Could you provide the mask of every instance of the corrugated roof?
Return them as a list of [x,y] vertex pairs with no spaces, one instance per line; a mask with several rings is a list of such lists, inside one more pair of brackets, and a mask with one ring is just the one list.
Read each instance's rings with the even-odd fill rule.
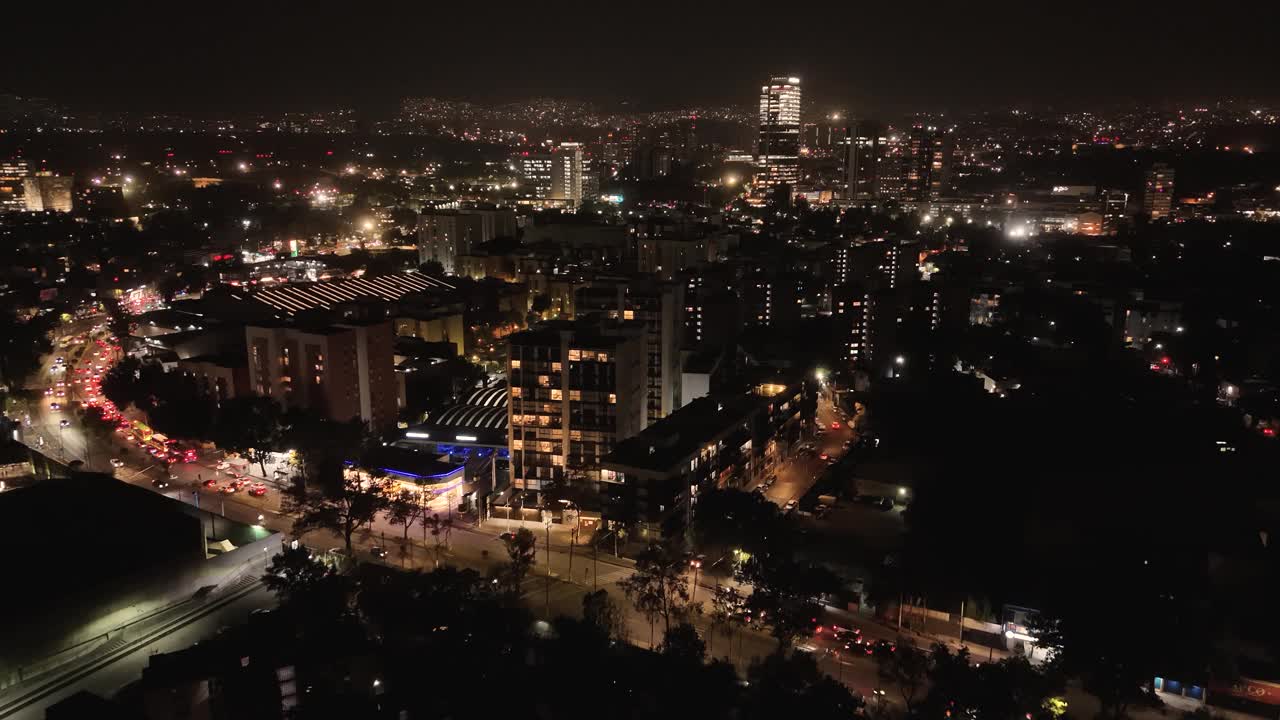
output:
[[286,285],[260,290],[253,294],[253,298],[273,307],[290,313],[317,308],[329,309],[334,305],[373,295],[391,302],[412,293],[436,289],[453,290],[454,286],[442,280],[417,272],[405,272],[366,278],[358,278],[336,281]]

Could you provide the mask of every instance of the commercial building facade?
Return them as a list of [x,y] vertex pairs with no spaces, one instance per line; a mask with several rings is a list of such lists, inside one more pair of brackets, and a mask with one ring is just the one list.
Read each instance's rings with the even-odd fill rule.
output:
[[801,97],[800,78],[779,76],[771,78],[768,84],[762,86],[759,101],[758,171],[757,184],[768,189],[781,185],[793,186],[799,181],[799,156],[801,136]]

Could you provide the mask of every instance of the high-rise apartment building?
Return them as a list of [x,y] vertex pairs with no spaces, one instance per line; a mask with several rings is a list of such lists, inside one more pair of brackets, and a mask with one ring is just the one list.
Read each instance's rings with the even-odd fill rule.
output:
[[582,144],[575,142],[562,142],[552,153],[553,163],[552,174],[551,199],[566,201],[575,205],[580,204],[584,198],[584,150]]
[[872,328],[874,317],[873,295],[861,286],[853,283],[838,285],[832,292],[832,314],[839,344],[840,356],[845,358],[851,365],[862,365],[869,364],[873,361]]
[[1115,235],[1125,220],[1128,201],[1128,193],[1116,190],[1107,190],[1102,193],[1100,198],[1102,221],[1102,233],[1106,235]]
[[1153,220],[1169,217],[1171,213],[1174,190],[1175,172],[1172,167],[1164,163],[1156,163],[1147,171],[1144,196],[1143,211]]
[[21,212],[27,209],[24,197],[24,181],[29,173],[29,168],[25,160],[19,159],[0,161],[0,212]]
[[73,178],[69,176],[56,176],[46,172],[28,176],[23,179],[24,191],[24,201],[26,209],[31,212],[53,211],[58,212],[70,212],[72,208],[72,196]]
[[458,273],[458,257],[471,253],[473,247],[498,237],[514,237],[516,230],[515,214],[511,211],[498,209],[467,209],[463,210],[427,210],[419,216],[417,228],[419,264],[434,261],[442,265],[446,273],[453,274]]
[[611,318],[642,323],[645,330],[646,422],[653,422],[669,414],[681,405],[681,380],[680,351],[683,339],[685,311],[685,289],[682,283],[622,280],[612,281],[596,281],[591,287],[581,288],[575,293],[575,311],[579,317],[595,312]]
[[799,179],[799,155],[801,136],[801,91],[799,77],[774,77],[761,88],[759,111],[758,167],[757,184],[768,189],[781,185],[794,186]]
[[599,482],[601,461],[620,441],[639,433],[645,424],[645,355],[644,328],[638,323],[580,321],[550,323],[508,336],[509,442],[512,486],[525,489],[543,489],[548,482],[576,479]]
[[400,381],[394,370],[394,334],[391,321],[385,318],[352,318],[330,323],[304,321],[289,325],[250,325],[245,328],[249,390],[256,395],[273,398],[285,408],[302,408],[318,412],[334,420],[343,422],[358,419],[377,431],[394,427],[397,421],[401,399]]

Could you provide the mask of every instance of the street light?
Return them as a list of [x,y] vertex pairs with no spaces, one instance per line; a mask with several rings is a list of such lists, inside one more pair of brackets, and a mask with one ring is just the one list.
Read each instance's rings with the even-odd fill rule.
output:
[[902,367],[905,363],[905,357],[901,355],[897,355],[894,360],[895,364]]
[[693,568],[694,574],[693,589],[690,602],[696,602],[696,596],[699,571],[702,565],[702,560],[696,558],[689,561],[690,566]]

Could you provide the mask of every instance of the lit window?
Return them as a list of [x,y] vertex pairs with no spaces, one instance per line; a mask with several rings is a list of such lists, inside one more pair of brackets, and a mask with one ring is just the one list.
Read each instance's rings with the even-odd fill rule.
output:
[[545,375],[538,375],[538,384],[543,387],[547,387],[550,385],[549,380],[549,376]]
[[517,398],[522,397],[522,388],[518,387],[511,387],[511,396]]
[[562,366],[560,362],[553,362],[551,365],[552,372],[557,372],[557,373],[562,371]]
[[616,394],[612,393],[610,393],[608,397],[609,399],[609,403],[612,404],[616,404],[617,400],[617,398]]
[[634,320],[634,310],[625,310],[623,313],[624,320]]
[[608,357],[607,353],[602,352],[598,354],[597,358],[599,362],[608,362]]
[[521,365],[521,361],[517,359],[512,359],[510,362],[511,369],[520,369]]
[[553,389],[549,392],[551,392],[551,400],[555,400],[557,401],[562,400],[562,391],[559,389]]
[[582,398],[580,390],[570,390],[570,401],[580,401]]
[[519,439],[513,439],[511,442],[512,449],[519,450],[523,450],[523,440]]
[[579,350],[575,349],[570,349],[568,352],[568,359],[571,361],[577,361],[581,359],[581,354]]

